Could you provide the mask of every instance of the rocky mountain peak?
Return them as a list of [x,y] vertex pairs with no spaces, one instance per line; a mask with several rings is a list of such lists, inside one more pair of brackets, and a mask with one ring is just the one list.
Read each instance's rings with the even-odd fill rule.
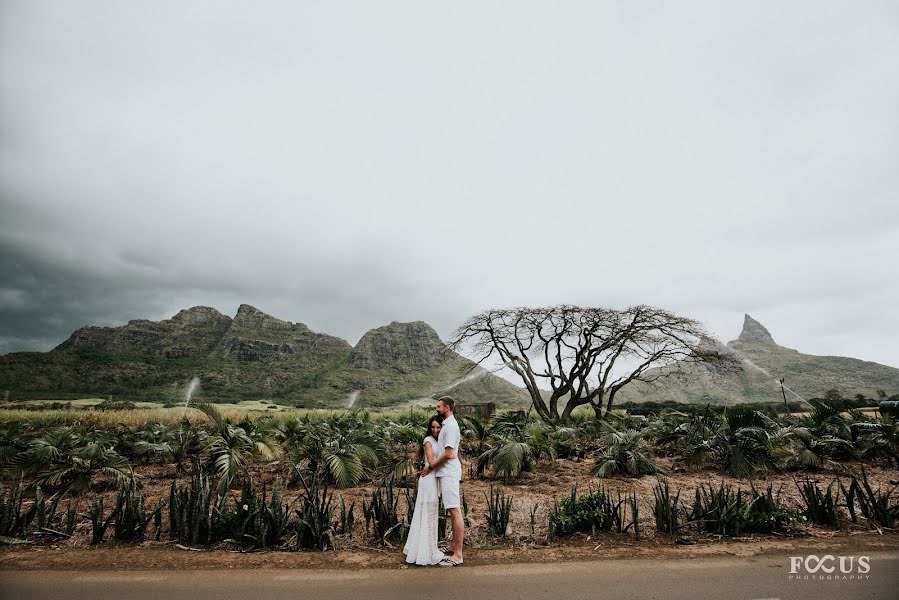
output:
[[388,325],[373,329],[364,334],[353,350],[351,358],[354,367],[374,370],[390,368],[403,372],[432,368],[437,366],[446,360],[445,346],[436,331],[424,321],[406,322],[394,321]]
[[230,320],[230,318],[224,315],[214,308],[205,306],[197,306],[184,309],[173,316],[171,320],[185,324],[193,324],[224,320]]
[[293,323],[276,318],[264,312],[253,306],[246,304],[241,304],[234,318],[233,323],[234,327],[238,329],[249,329],[270,331],[307,330],[308,328],[302,323]]
[[776,344],[769,331],[759,322],[752,318],[749,314],[745,314],[743,328],[736,341],[742,344]]

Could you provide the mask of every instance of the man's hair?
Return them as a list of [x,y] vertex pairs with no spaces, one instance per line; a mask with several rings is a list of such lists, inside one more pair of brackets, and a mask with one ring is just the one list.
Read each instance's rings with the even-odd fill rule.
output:
[[454,411],[454,407],[455,401],[452,397],[448,396],[444,396],[439,399],[438,402],[441,402],[451,410],[449,411]]

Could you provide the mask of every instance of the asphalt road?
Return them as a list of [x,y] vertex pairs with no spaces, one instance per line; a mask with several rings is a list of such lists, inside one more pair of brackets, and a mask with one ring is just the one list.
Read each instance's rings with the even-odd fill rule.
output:
[[220,600],[266,600],[270,598],[298,598],[372,600],[433,597],[438,598],[498,600],[508,598],[662,599],[667,600],[741,598],[751,599],[792,598],[827,599],[878,598],[891,599],[899,597],[899,554],[870,553],[870,569],[867,579],[791,580],[788,555],[746,558],[705,558],[657,561],[645,560],[611,560],[595,562],[474,566],[447,569],[431,568],[339,570],[276,570],[84,572],[46,571],[0,572],[0,597],[7,599],[98,599],[131,600],[155,599]]

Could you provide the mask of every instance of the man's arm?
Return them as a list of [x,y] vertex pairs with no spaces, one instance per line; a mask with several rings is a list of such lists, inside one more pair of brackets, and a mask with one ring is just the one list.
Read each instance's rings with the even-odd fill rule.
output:
[[434,460],[430,465],[432,470],[436,469],[442,464],[449,460],[455,458],[456,454],[456,450],[451,447],[446,447],[443,453]]

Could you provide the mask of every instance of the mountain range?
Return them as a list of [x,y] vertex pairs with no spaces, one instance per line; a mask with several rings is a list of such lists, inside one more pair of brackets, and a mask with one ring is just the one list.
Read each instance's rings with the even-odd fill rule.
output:
[[641,383],[633,384],[622,390],[621,399],[635,401],[652,399],[661,401],[730,403],[776,401],[783,398],[779,381],[783,378],[788,400],[820,398],[833,389],[850,398],[860,393],[869,398],[877,398],[881,390],[888,395],[899,393],[899,369],[877,363],[846,357],[809,355],[777,344],[768,329],[746,313],[742,330],[737,339],[724,344],[717,340],[713,342],[739,358],[740,368],[733,374],[721,375],[700,366],[690,366],[682,377],[663,379],[652,385]]
[[[436,331],[425,322],[395,322],[366,332],[354,346],[343,339],[314,331],[302,323],[285,322],[244,303],[232,319],[213,308],[199,306],[183,310],[167,321],[133,320],[120,327],[83,326],[50,352],[19,352],[0,356],[0,394],[11,399],[59,399],[94,396],[179,402],[190,379],[199,377],[204,398],[223,400],[264,399],[283,404],[309,408],[378,407],[424,402],[448,392],[464,403],[493,402],[500,406],[527,407],[530,399],[522,388],[475,365],[472,361],[446,348]],[[739,338],[727,343],[711,341],[740,359],[739,371],[723,376],[700,366],[691,366],[682,377],[664,378],[654,385],[634,382],[622,390],[617,401],[663,401],[728,403],[781,400],[779,379],[784,379],[791,399],[821,397],[832,388],[849,397],[859,394],[874,398],[881,389],[888,395],[899,393],[899,369],[852,358],[809,355],[778,345],[767,328],[747,314]]]
[[301,407],[361,407],[395,405],[425,400],[446,392],[465,402],[493,401],[500,405],[526,404],[526,396],[520,388],[476,366],[469,360],[449,350],[434,329],[424,322],[394,323],[366,332],[354,347],[343,339],[314,331],[302,323],[285,322],[244,303],[232,319],[213,308],[199,306],[183,310],[170,319],[160,321],[134,320],[120,327],[85,326],[74,332],[67,340],[49,352],[20,352],[0,356],[0,392],[11,398],[63,398],[93,396],[113,396],[124,399],[179,401],[189,380],[199,376],[203,396],[216,399],[264,399]]

